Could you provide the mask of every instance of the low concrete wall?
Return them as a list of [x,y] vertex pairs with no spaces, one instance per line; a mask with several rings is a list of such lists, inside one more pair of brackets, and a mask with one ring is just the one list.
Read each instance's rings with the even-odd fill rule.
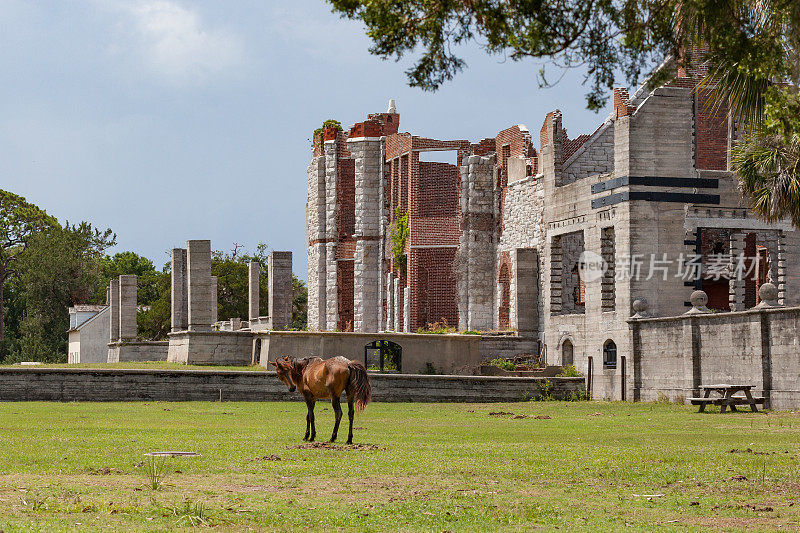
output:
[[480,349],[481,337],[476,335],[458,335],[375,333],[315,332],[273,331],[271,332],[254,332],[256,340],[260,340],[259,363],[263,366],[285,355],[297,357],[317,356],[327,358],[337,356],[363,361],[365,346],[377,340],[387,340],[402,346],[402,371],[409,373],[425,373],[429,364],[433,366],[437,373],[450,374],[458,371],[468,365],[476,365],[481,362]]
[[108,343],[108,363],[127,362],[158,361],[166,361],[168,353],[168,341],[137,341],[133,342],[123,341],[123,342]]
[[480,357],[482,361],[498,358],[503,358],[510,359],[522,354],[526,354],[537,355],[539,350],[538,338],[529,336],[521,336],[485,335],[481,337],[479,348]]
[[700,394],[699,388],[701,384],[722,383],[746,384],[754,386],[754,394],[765,396],[773,409],[793,409],[800,406],[800,307],[756,309],[740,312],[686,315],[675,317],[630,320],[633,350],[632,381],[634,399],[653,400],[662,395],[674,400]]
[[167,360],[173,362],[191,364],[226,365],[232,366],[249,365],[252,359],[253,333],[246,331],[210,331],[206,332],[190,331],[168,333],[169,339],[169,346]]
[[[151,370],[10,368],[0,370],[0,401],[220,401],[301,401],[297,393],[289,393],[286,386],[271,371]],[[373,400],[385,402],[501,402],[525,401],[538,397],[543,387],[551,390],[550,394],[557,399],[567,399],[580,393],[584,389],[583,378],[520,378],[473,376],[439,376],[396,374],[370,374],[373,390]]]
[[432,366],[436,373],[446,374],[463,373],[466,367],[474,367],[484,360],[499,357],[512,357],[521,353],[536,353],[536,339],[531,337],[462,335],[455,334],[371,333],[295,331],[240,331],[174,332],[169,334],[168,361],[191,364],[234,365],[260,364],[267,367],[267,360],[274,360],[285,355],[301,358],[311,356],[327,357],[340,356],[363,361],[365,346],[377,340],[387,340],[402,346],[402,372],[426,373]]

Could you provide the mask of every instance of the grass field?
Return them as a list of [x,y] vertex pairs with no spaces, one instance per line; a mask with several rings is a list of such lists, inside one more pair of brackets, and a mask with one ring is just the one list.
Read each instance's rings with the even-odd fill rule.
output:
[[[374,404],[356,418],[355,448],[300,448],[306,407],[299,403],[160,403],[100,404],[0,403],[0,528],[4,531],[112,530],[131,531],[215,527],[221,530],[402,531],[582,530],[586,531],[797,530],[800,525],[800,415],[792,413],[698,414],[693,408],[664,404],[581,403],[459,404]],[[200,452],[201,458],[168,458],[158,490],[151,488],[155,469],[143,454],[161,449]],[[326,439],[333,424],[330,406],[317,404],[318,435]]]

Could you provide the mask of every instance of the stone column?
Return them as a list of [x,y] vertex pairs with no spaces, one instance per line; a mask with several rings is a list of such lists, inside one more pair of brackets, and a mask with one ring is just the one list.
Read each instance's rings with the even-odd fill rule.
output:
[[[251,325],[257,320],[260,314],[259,310],[260,306],[260,263],[253,261],[248,264],[248,314]],[[309,310],[312,302],[309,299]]]
[[404,301],[403,302],[404,306],[403,327],[403,332],[410,333],[410,313],[411,315],[410,304],[411,299],[410,292],[411,288],[407,286],[403,288]]
[[109,293],[110,322],[109,341],[112,342],[119,340],[120,336],[119,305],[119,278],[110,280],[108,295]]
[[787,256],[786,252],[787,242],[787,238],[786,233],[782,230],[778,230],[777,250],[776,257],[777,259],[776,280],[775,284],[778,292],[777,296],[777,300],[780,305],[786,305],[786,286],[788,270],[787,269]]
[[326,269],[327,258],[326,247],[326,169],[324,155],[313,158],[308,168],[307,213],[307,259],[308,285],[308,326],[310,330],[326,330],[326,282],[327,278]]
[[210,240],[189,240],[187,244],[187,284],[188,306],[188,331],[211,331],[212,305],[211,256],[211,249]]
[[377,332],[379,328],[378,318],[381,304],[379,291],[381,272],[380,241],[380,226],[382,211],[382,206],[380,202],[381,186],[383,180],[381,154],[382,140],[378,137],[370,137],[357,140],[348,140],[348,147],[355,160],[355,228],[354,235],[356,239],[354,274],[354,319],[353,332]]
[[218,320],[218,280],[217,276],[211,276],[211,324],[215,324]]
[[402,330],[401,316],[402,316],[400,305],[402,300],[401,295],[402,288],[400,285],[400,279],[393,279],[393,291],[394,295],[393,302],[393,330],[396,332],[401,332]]
[[119,275],[119,336],[120,340],[135,340],[137,336],[137,275]]
[[494,215],[495,203],[493,194],[495,161],[494,156],[484,157],[473,155],[464,158],[460,167],[461,183],[460,209],[461,213],[461,232],[458,253],[459,274],[458,279],[459,309],[459,325],[460,329],[485,330],[492,329],[494,320],[495,257],[495,222]]
[[292,323],[292,252],[286,251],[275,251],[270,254],[268,264],[268,304],[272,330],[281,330],[288,329]]
[[171,332],[184,331],[188,329],[187,277],[186,265],[187,257],[187,253],[186,249],[174,248],[171,254],[172,267],[171,278]]
[[741,255],[745,253],[745,240],[746,236],[744,233],[732,232],[730,236],[730,269],[731,277],[729,281],[729,303],[731,311],[741,311],[745,310],[745,303],[746,281],[743,276],[746,272],[741,272],[741,276],[736,276],[736,267]]
[[384,330],[390,331],[394,330],[394,286],[393,273],[387,273],[386,289],[386,322],[384,326]]

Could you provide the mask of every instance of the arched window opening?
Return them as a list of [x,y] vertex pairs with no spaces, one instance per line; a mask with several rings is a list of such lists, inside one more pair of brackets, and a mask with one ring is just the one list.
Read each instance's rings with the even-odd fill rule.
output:
[[616,369],[617,365],[617,346],[613,340],[607,340],[603,347],[603,367],[606,369]]
[[567,339],[563,342],[562,347],[562,357],[561,366],[574,366],[574,350],[573,345],[571,341]]
[[401,372],[402,350],[401,346],[393,342],[386,340],[378,340],[370,343],[365,346],[365,352],[364,363],[368,370],[387,372]]

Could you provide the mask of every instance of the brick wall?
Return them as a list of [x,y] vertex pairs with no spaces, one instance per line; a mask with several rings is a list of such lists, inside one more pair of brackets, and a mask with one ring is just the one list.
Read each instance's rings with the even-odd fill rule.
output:
[[696,93],[695,116],[696,169],[727,170],[728,137],[727,107],[715,108],[710,102],[711,96],[709,91],[700,91]]
[[354,322],[354,261],[350,260],[337,261],[337,292],[339,315],[337,327],[338,331],[352,331]]
[[460,219],[458,211],[458,169],[453,165],[442,163],[419,162],[418,176],[412,175],[412,190],[409,220],[410,234],[409,245],[426,245],[457,244],[460,236]]
[[457,327],[458,323],[457,292],[454,264],[456,252],[456,248],[426,248],[422,249],[412,249],[409,256],[409,273],[410,279],[415,281],[411,286],[411,303],[410,328],[412,332],[420,328],[425,328],[428,324],[438,322],[445,322],[450,326]]
[[338,161],[338,168],[337,191],[336,197],[338,205],[338,238],[343,239],[352,236],[354,232],[355,220],[355,160],[340,158]]

